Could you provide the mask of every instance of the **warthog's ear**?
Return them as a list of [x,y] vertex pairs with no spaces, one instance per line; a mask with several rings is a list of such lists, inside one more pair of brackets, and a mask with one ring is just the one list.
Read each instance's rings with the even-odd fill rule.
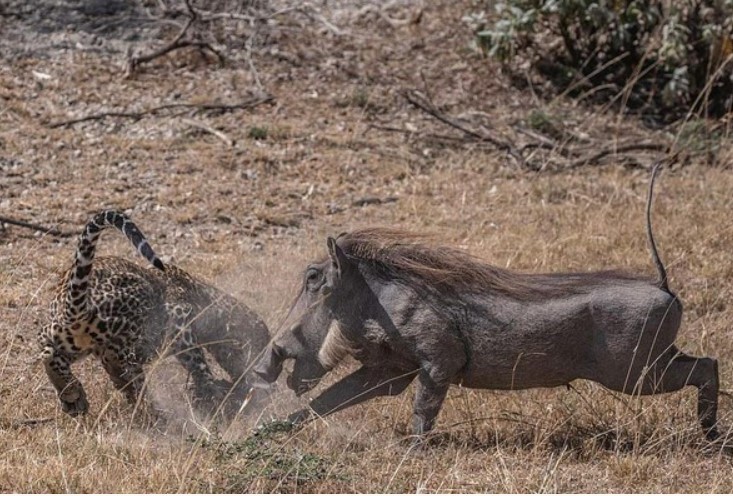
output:
[[349,263],[346,255],[343,251],[337,244],[336,240],[332,237],[328,237],[327,242],[328,250],[331,261],[339,276],[341,276],[345,271]]

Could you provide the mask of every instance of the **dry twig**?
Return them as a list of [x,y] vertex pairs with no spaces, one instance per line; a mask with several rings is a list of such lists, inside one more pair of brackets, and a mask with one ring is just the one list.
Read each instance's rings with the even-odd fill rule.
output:
[[229,137],[224,133],[216,129],[201,122],[190,119],[182,119],[182,122],[188,125],[196,128],[206,132],[215,136],[224,142],[228,147],[233,147],[235,143],[234,140]]
[[465,134],[473,138],[490,143],[498,149],[508,154],[520,165],[525,165],[525,161],[521,154],[517,151],[513,144],[494,137],[468,128],[438,110],[429,102],[416,91],[408,91],[403,92],[404,96],[410,104],[427,113],[441,122],[457,129],[461,131]]
[[151,61],[178,49],[189,47],[195,47],[201,50],[207,50],[216,55],[222,65],[225,60],[222,54],[211,46],[209,43],[193,40],[185,40],[184,37],[192,26],[199,18],[196,11],[191,5],[189,0],[184,0],[187,10],[186,14],[188,19],[174,39],[166,45],[148,54],[131,57],[127,60],[126,78],[134,73],[140,65]]
[[[584,155],[579,149],[570,147],[565,143],[560,143],[533,131],[519,129],[519,131],[536,141],[525,144],[520,148],[510,141],[492,136],[484,130],[478,130],[467,127],[453,118],[441,112],[423,96],[414,90],[403,92],[404,96],[410,104],[427,113],[439,121],[461,131],[469,138],[489,143],[497,149],[508,154],[519,164],[534,170],[540,170],[540,167],[533,166],[524,155],[528,151],[543,149],[556,153],[570,161],[566,163],[565,168],[572,169],[585,165],[596,164],[602,159],[610,155],[617,155],[637,151],[646,151],[661,152],[666,155],[670,153],[672,147],[665,143],[627,143],[604,147],[593,153]],[[395,131],[395,129],[386,129],[390,131]]]
[[29,426],[34,426],[44,424],[56,419],[53,417],[44,417],[42,418],[33,418],[21,419],[12,421],[11,425],[14,427]]
[[664,154],[668,154],[671,150],[669,145],[658,143],[632,143],[605,148],[589,156],[578,159],[568,164],[566,168],[571,169],[592,163],[596,163],[601,159],[610,155],[616,155],[633,151],[649,151],[664,152]]
[[261,104],[272,102],[275,98],[270,95],[265,94],[238,103],[230,104],[206,103],[201,104],[187,103],[174,103],[162,105],[136,112],[132,111],[119,111],[103,112],[72,119],[54,122],[47,124],[48,128],[56,128],[68,126],[83,122],[94,120],[101,120],[108,117],[127,118],[138,120],[147,115],[154,115],[164,110],[179,109],[188,109],[193,111],[193,114],[209,111],[214,111],[225,112],[253,108]]
[[68,237],[73,235],[73,233],[64,232],[57,229],[17,220],[11,219],[0,215],[0,223],[3,223],[25,228],[59,237]]
[[324,25],[327,30],[340,37],[348,33],[336,26],[323,16],[317,8],[306,2],[301,5],[288,7],[266,14],[254,11],[246,14],[229,12],[216,12],[193,7],[190,0],[183,0],[186,8],[182,10],[178,9],[171,11],[162,6],[165,13],[186,17],[186,22],[182,25],[171,19],[157,19],[158,21],[176,24],[180,29],[174,39],[162,47],[147,54],[135,56],[128,56],[126,67],[126,78],[131,75],[143,64],[182,48],[193,47],[213,53],[222,65],[225,61],[225,57],[209,43],[200,40],[196,34],[190,35],[194,27],[220,20],[244,21],[255,30],[246,40],[247,54],[247,61],[259,88],[263,89],[252,60],[253,43],[257,33],[258,26],[264,22],[290,12],[298,12]]

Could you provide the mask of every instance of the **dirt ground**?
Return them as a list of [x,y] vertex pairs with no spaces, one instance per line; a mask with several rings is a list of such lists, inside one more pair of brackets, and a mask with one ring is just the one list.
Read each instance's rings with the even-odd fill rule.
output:
[[[125,1],[13,0],[0,5],[0,216],[59,229],[61,237],[0,223],[0,491],[15,492],[712,492],[733,492],[732,458],[719,446],[704,443],[696,422],[694,390],[650,398],[624,397],[580,380],[568,388],[511,392],[452,389],[438,420],[436,437],[426,450],[413,452],[408,441],[411,393],[367,403],[291,432],[273,423],[253,438],[252,428],[304,405],[281,384],[266,407],[222,431],[195,424],[182,398],[185,379],[173,363],[164,363],[152,373],[150,397],[178,421],[174,430],[150,430],[138,421],[92,359],[76,366],[90,396],[91,413],[83,419],[65,417],[39,363],[35,335],[46,315],[52,284],[72,259],[77,233],[93,213],[112,206],[131,214],[162,258],[212,282],[246,302],[275,330],[287,311],[307,261],[324,253],[326,236],[367,225],[393,226],[432,234],[442,243],[461,247],[497,265],[525,271],[583,270],[617,267],[654,274],[645,238],[643,212],[652,154],[612,155],[591,165],[564,170],[556,157],[533,157],[538,167],[524,167],[488,143],[475,141],[408,104],[403,91],[416,90],[468,126],[520,140],[534,115],[550,116],[549,125],[593,144],[682,139],[671,130],[654,130],[612,108],[602,111],[515,81],[470,46],[471,36],[461,17],[474,8],[474,2],[390,2],[383,10],[358,1],[324,2],[303,13],[275,3],[251,47],[224,28],[214,41],[228,59],[222,67],[211,54],[182,49],[144,65],[126,78],[126,58],[165,44],[177,30],[150,18],[138,3]],[[656,238],[686,312],[678,343],[685,352],[720,359],[721,387],[720,424],[729,438],[733,421],[730,387],[733,376],[733,285],[733,177],[729,168],[733,148],[727,135],[715,142],[715,161],[703,140],[659,179],[654,211]],[[187,104],[134,118],[110,117],[57,126],[62,121],[105,112],[139,112],[170,104]],[[101,254],[137,257],[121,237],[109,232],[98,246]],[[202,105],[232,106],[264,95],[273,98],[250,109],[202,110]],[[354,364],[346,364],[318,388],[324,388]]]

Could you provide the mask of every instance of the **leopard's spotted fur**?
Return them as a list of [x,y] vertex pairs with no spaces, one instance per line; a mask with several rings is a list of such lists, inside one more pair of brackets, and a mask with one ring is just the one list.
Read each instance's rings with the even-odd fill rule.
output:
[[[201,347],[206,348],[236,384],[240,399],[247,389],[244,377],[250,363],[269,342],[269,333],[263,321],[241,302],[172,265],[164,266],[140,231],[128,217],[116,211],[104,211],[95,216],[86,226],[80,237],[73,265],[62,277],[51,304],[51,319],[39,332],[43,361],[48,377],[55,388],[64,411],[72,415],[87,413],[88,404],[83,387],[71,370],[72,363],[91,354],[97,356],[117,388],[123,391],[130,402],[137,401],[144,382],[143,364],[157,356],[173,353],[193,378],[195,400],[213,408],[235,384],[214,378]],[[102,230],[111,227],[118,228],[154,267],[147,269],[121,258],[113,257],[94,259],[97,240]]]

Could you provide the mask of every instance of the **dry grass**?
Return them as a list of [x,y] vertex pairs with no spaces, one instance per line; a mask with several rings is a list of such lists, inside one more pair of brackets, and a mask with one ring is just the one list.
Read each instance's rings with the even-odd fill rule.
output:
[[[426,11],[422,25],[382,30],[379,37],[336,40],[342,62],[353,72],[333,72],[328,58],[336,50],[315,38],[307,43],[279,40],[302,58],[301,66],[257,60],[263,82],[276,96],[278,105],[200,119],[238,142],[232,149],[212,135],[196,133],[175,118],[88,123],[69,129],[46,129],[43,121],[95,111],[104,106],[166,102],[175,91],[182,100],[229,99],[245,93],[251,83],[246,68],[179,67],[175,58],[147,68],[137,79],[125,80],[97,54],[68,52],[63,59],[20,59],[0,66],[0,94],[7,106],[0,111],[0,208],[2,214],[77,231],[92,212],[110,206],[128,209],[162,257],[210,280],[246,301],[274,328],[283,316],[305,262],[324,253],[326,235],[373,224],[433,232],[444,242],[464,248],[501,266],[540,271],[629,267],[653,273],[642,220],[648,173],[615,165],[566,173],[531,174],[513,169],[500,154],[469,146],[446,146],[368,129],[372,122],[410,123],[424,129],[435,125],[394,96],[401,87],[427,84],[441,104],[480,109],[505,124],[528,112],[528,97],[493,77],[494,69],[461,48],[459,13],[442,4]],[[151,429],[135,419],[95,362],[87,361],[76,367],[90,397],[91,415],[80,420],[63,416],[38,361],[34,336],[45,315],[50,282],[71,259],[75,239],[55,239],[9,226],[0,236],[0,490],[27,492],[248,492],[252,491],[353,492],[598,492],[733,492],[731,458],[703,442],[695,418],[695,393],[690,390],[653,398],[624,397],[582,381],[567,389],[500,392],[452,389],[438,421],[436,436],[425,451],[412,452],[408,441],[411,394],[369,402],[290,433],[273,424],[253,439],[251,429],[256,422],[283,416],[303,404],[282,386],[266,409],[222,432],[203,432],[187,415],[177,366],[167,364],[153,377],[151,398],[181,417],[166,428]],[[658,244],[687,311],[678,342],[686,352],[720,358],[722,389],[729,390],[732,377],[733,224],[733,177],[729,171],[694,164],[660,176],[654,213]],[[556,101],[580,130],[612,136],[651,134],[637,125]],[[118,236],[105,235],[100,252],[135,256]],[[731,396],[723,395],[719,411],[723,430],[733,426]],[[398,202],[356,207],[351,203],[366,196],[398,196]],[[253,128],[268,129],[265,139],[249,137]],[[34,80],[33,70],[50,74],[50,80]],[[50,419],[35,425],[24,419]]]

